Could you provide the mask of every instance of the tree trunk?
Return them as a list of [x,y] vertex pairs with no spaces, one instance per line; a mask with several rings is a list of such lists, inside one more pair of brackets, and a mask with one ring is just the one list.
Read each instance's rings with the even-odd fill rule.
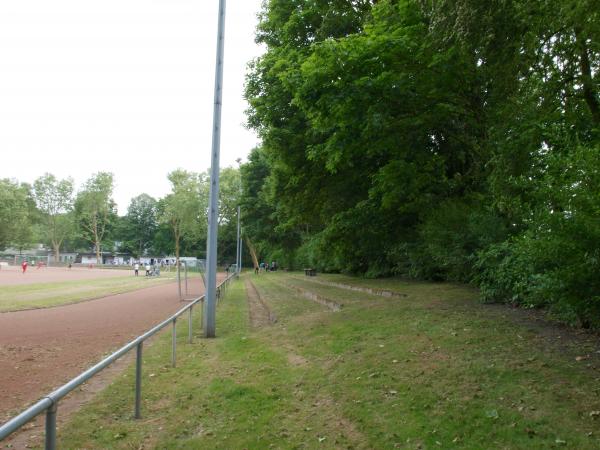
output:
[[246,239],[247,245],[251,255],[255,269],[259,267],[259,263],[257,257],[255,249],[251,241],[247,235],[245,238]]
[[580,31],[576,29],[576,40],[579,51],[579,63],[582,76],[581,79],[583,90],[583,95],[590,111],[595,125],[600,125],[600,106],[593,86],[593,82],[587,45],[584,37],[581,36]]
[[179,266],[179,255],[180,249],[179,240],[179,236],[177,233],[175,236],[175,248],[176,264],[178,268]]
[[95,230],[94,235],[95,239],[96,256],[97,260],[97,264],[102,264],[100,250],[100,243],[99,241],[97,232]]
[[53,244],[54,254],[55,264],[58,264],[60,260],[60,244],[56,242],[51,243]]

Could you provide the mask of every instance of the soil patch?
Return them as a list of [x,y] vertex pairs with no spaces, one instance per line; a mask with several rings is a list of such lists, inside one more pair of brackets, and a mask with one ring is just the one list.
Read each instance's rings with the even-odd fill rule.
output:
[[308,364],[308,360],[305,358],[297,354],[293,353],[288,353],[287,355],[288,361],[291,365],[296,366],[304,366]]
[[247,278],[245,282],[247,301],[248,299],[250,323],[252,327],[256,328],[268,325],[275,322],[276,320],[269,308],[261,298],[253,283]]
[[[361,292],[388,298],[395,297],[404,298],[408,297],[408,294],[398,292],[384,289],[377,289],[334,282],[327,281],[315,279],[314,277],[308,277],[302,280],[324,285],[332,287],[342,288],[343,289]],[[302,278],[295,277],[294,278],[300,279]]]
[[311,291],[306,290],[302,288],[284,283],[282,284],[289,289],[290,289],[295,291],[303,297],[323,305],[327,307],[331,310],[336,312],[342,309],[343,305],[333,300],[319,295]]
[[320,411],[318,413],[325,416],[330,427],[336,429],[350,441],[356,445],[358,445],[362,448],[361,444],[366,440],[364,436],[353,423],[342,415],[340,408],[331,397],[324,395],[320,395],[312,406]]

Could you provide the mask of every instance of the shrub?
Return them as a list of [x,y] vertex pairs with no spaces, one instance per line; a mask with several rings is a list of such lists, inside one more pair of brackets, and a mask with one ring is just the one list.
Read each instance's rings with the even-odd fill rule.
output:
[[454,281],[470,282],[474,274],[474,265],[476,261],[476,253],[494,243],[503,241],[507,236],[507,229],[502,219],[489,210],[482,207],[479,199],[473,199],[469,201],[461,199],[450,199],[440,205],[428,215],[419,230],[422,245],[410,251],[411,257],[415,262],[413,271],[430,278],[439,278]]
[[538,206],[532,213],[526,231],[512,239],[479,252],[477,266],[479,273],[475,281],[480,285],[484,300],[509,302],[527,306],[549,306],[551,313],[565,321],[587,327],[600,328],[600,185],[600,158],[597,148],[580,148],[567,155],[554,155],[548,158],[548,164],[542,182],[537,181]]

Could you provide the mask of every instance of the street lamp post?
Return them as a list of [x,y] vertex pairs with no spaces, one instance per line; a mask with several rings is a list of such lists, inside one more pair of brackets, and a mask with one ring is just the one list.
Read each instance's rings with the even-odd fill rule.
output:
[[222,106],[223,65],[224,45],[225,9],[226,0],[219,0],[218,30],[215,78],[213,124],[210,191],[208,223],[207,250],[206,291],[206,299],[204,303],[203,326],[205,337],[215,337],[216,323],[216,282],[218,215],[218,207],[220,159],[221,114]]

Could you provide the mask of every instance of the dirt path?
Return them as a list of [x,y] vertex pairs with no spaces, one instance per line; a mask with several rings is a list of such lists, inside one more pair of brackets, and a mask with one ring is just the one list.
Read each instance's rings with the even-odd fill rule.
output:
[[[33,403],[43,395],[77,375],[111,351],[123,345],[183,306],[178,299],[176,284],[171,283],[140,290],[106,297],[82,303],[45,309],[0,313],[0,422]],[[189,298],[200,295],[204,290],[200,279],[194,278],[189,281]]]
[[334,282],[313,278],[315,277],[307,277],[303,278],[294,276],[293,278],[302,281],[306,281],[327,286],[366,293],[383,297],[400,297],[405,298],[409,296],[407,294],[385,289],[377,289],[366,287],[347,284],[343,283]]
[[249,310],[250,323],[252,327],[256,328],[268,325],[275,322],[275,318],[268,307],[261,298],[253,283],[250,280],[246,279],[245,284]]
[[292,290],[296,292],[301,296],[305,298],[325,306],[331,310],[336,312],[341,310],[344,305],[336,301],[323,296],[317,294],[313,292],[297,286],[283,282],[278,283],[284,287],[288,289]]

